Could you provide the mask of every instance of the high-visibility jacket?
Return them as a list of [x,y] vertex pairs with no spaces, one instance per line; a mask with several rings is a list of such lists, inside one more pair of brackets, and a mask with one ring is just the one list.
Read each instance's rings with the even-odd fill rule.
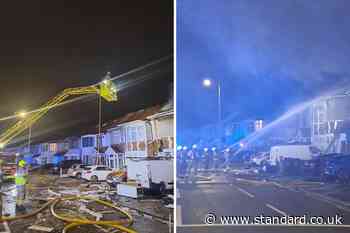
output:
[[26,183],[26,174],[27,176],[25,168],[18,168],[16,173],[15,180],[15,184],[18,185],[25,185]]

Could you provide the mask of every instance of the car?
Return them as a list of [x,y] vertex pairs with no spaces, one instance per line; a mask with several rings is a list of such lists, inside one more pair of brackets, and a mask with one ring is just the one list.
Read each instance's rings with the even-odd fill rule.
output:
[[95,165],[93,166],[88,166],[83,169],[81,176],[81,178],[93,182],[102,181],[106,180],[108,175],[113,171],[112,169],[106,166],[100,165]]
[[6,163],[6,164],[2,166],[2,170],[4,175],[7,176],[13,176],[15,175],[17,166],[16,163]]
[[107,176],[106,180],[109,185],[113,187],[117,187],[118,184],[122,182],[126,182],[127,176],[125,171],[123,171],[119,170],[111,173]]
[[251,159],[251,163],[257,166],[262,166],[266,164],[269,159],[269,154],[267,153],[262,152],[260,153],[259,153]]
[[74,164],[68,169],[67,174],[67,175],[71,177],[75,177],[79,179],[81,178],[82,171],[87,167],[87,165],[81,164]]

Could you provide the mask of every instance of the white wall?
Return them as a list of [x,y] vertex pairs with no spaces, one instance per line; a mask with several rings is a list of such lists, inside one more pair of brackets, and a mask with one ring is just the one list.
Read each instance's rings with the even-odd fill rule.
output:
[[167,117],[168,118],[164,118],[157,120],[157,124],[158,134],[157,136],[160,138],[167,137],[174,137],[174,123],[173,118]]

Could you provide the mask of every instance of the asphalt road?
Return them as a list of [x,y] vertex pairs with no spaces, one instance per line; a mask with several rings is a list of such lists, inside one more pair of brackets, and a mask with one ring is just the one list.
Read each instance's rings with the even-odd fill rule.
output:
[[[350,232],[350,214],[349,210],[333,203],[328,203],[310,196],[302,192],[290,190],[270,183],[255,181],[254,182],[238,180],[231,178],[219,178],[215,181],[207,182],[178,184],[177,217],[177,233],[205,233],[214,232],[218,233],[245,232],[257,232],[261,233],[282,232],[313,232],[318,233],[329,232]],[[226,225],[220,224],[220,220],[221,216],[250,216],[250,221],[256,217],[260,217],[262,215],[266,217],[301,216],[307,215],[306,219],[310,221],[310,217],[322,217],[323,221],[327,221],[327,217],[334,218],[336,215],[341,217],[342,226],[307,225],[309,226],[263,225]],[[212,213],[216,215],[216,220],[214,225],[209,226],[205,224],[205,218],[208,213]],[[269,221],[265,217],[264,221]]]

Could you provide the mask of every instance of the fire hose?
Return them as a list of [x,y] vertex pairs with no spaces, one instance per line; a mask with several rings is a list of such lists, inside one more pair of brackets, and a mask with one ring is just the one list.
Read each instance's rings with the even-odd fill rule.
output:
[[[42,206],[38,209],[30,213],[22,215],[12,217],[0,216],[0,222],[8,221],[12,221],[32,217],[36,215],[46,209],[50,207],[51,214],[56,218],[65,222],[68,223],[63,229],[62,233],[66,233],[70,230],[78,226],[85,225],[96,225],[106,227],[111,227],[116,229],[122,232],[129,233],[138,233],[129,227],[133,224],[133,217],[129,213],[122,209],[106,201],[86,196],[73,196],[75,197],[56,198],[47,202]],[[80,217],[67,217],[63,215],[56,212],[56,208],[59,203],[63,201],[73,201],[75,200],[88,200],[93,201],[104,206],[111,208],[116,211],[120,213],[127,218],[122,220],[105,221],[101,220],[95,221]]]

